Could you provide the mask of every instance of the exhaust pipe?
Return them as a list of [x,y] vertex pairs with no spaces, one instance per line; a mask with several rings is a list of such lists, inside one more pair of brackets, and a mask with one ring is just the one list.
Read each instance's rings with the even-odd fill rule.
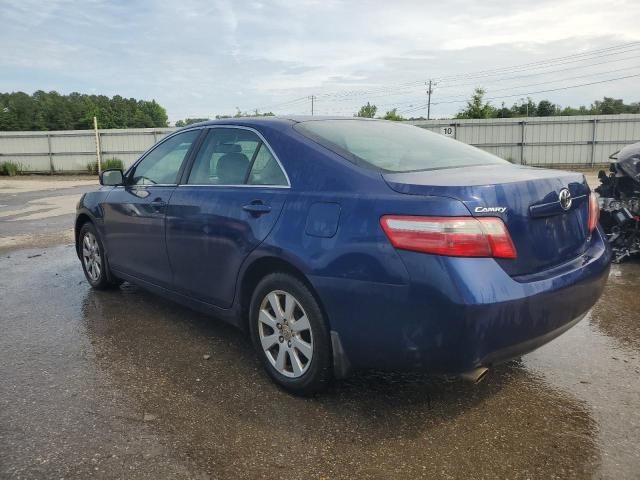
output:
[[486,375],[488,373],[489,369],[485,367],[479,367],[477,368],[463,373],[458,376],[463,379],[471,382],[476,384],[482,381]]

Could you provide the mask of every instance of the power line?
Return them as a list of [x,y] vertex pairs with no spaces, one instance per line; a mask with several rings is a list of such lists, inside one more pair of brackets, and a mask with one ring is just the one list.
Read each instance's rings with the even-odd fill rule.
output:
[[[554,83],[563,82],[571,80],[576,80],[582,78],[587,78],[626,71],[632,70],[640,67],[640,65],[635,65],[633,66],[619,69],[602,71],[588,74],[562,78],[540,82],[513,86],[499,89],[490,89],[491,92],[507,91],[519,88],[523,88]],[[420,102],[411,99],[410,101],[392,102],[381,104],[376,104],[377,107],[399,107],[406,105],[410,108],[423,108],[426,104],[415,105]],[[441,100],[457,99],[461,98],[465,100],[468,98],[468,94],[461,93],[459,94],[442,97],[437,103],[432,103],[433,106],[444,102]],[[471,83],[468,85],[475,85],[475,83]]]
[[[562,62],[562,64],[569,63],[574,63],[604,56],[617,55],[634,51],[640,47],[640,42],[631,42],[628,43],[596,50],[559,57],[558,57],[506,67],[455,74],[450,76],[436,77],[435,80],[442,81],[453,81],[459,78],[467,79],[472,78],[502,75],[503,74],[514,73],[533,66],[553,66],[554,63]],[[388,85],[366,90],[351,90],[340,92],[327,93],[318,95],[318,97],[327,98],[332,97],[340,99],[386,92],[391,89],[398,89],[423,86],[424,81],[412,81],[398,84],[388,84]],[[614,50],[623,50],[617,52]],[[565,60],[571,60],[566,63]]]
[[[436,78],[443,83],[439,88],[445,89],[478,83],[456,83],[457,79],[487,78],[521,72],[528,68],[534,71],[520,75],[493,79],[488,83],[501,82],[513,79],[544,75],[568,70],[586,68],[592,66],[607,64],[638,58],[638,56],[612,59],[585,65],[577,65],[559,69],[554,69],[535,72],[539,68],[554,67],[581,62],[633,52],[640,49],[640,42],[630,42],[630,43],[559,57],[506,67],[463,73]],[[366,90],[352,90],[314,95],[314,99],[323,98],[329,102],[360,97],[366,95],[370,98],[376,98],[399,95],[413,91],[419,87],[424,86],[424,81],[413,81],[399,84],[383,86]],[[309,99],[309,97],[305,96],[259,108],[261,110],[265,110],[297,104]],[[427,100],[427,104],[436,105],[444,102],[433,103]]]
[[[333,96],[336,100],[341,100],[358,97],[366,95],[368,99],[380,98],[409,93],[425,86],[423,81],[407,83],[395,91],[389,92],[389,87],[384,87],[376,90],[360,91],[350,91],[337,94],[327,94],[316,96],[328,99]],[[640,58],[640,54],[629,57],[605,60],[601,62],[591,63],[583,65],[576,65],[565,68],[537,71],[508,77],[492,79],[488,83],[501,82],[513,79],[532,77],[573,70],[587,68],[594,66],[616,63],[634,59]],[[477,85],[478,81],[462,83],[455,83],[455,79],[452,84],[448,81],[441,81],[445,84],[438,87],[442,89],[454,88],[467,85]],[[639,49],[635,49],[619,53],[627,53]],[[497,75],[485,75],[485,77],[496,76]],[[590,59],[582,59],[579,61],[585,61]],[[465,76],[464,78],[474,78]],[[512,72],[517,74],[517,71]]]
[[[640,42],[632,42],[627,44],[581,53],[578,53],[566,56],[553,58],[506,67],[462,73],[436,78],[438,81],[453,80],[459,78],[472,78],[480,76],[493,76],[508,73],[514,73],[519,70],[526,69],[537,66],[545,66],[556,63],[562,64],[579,62],[587,59],[603,57],[604,56],[617,55],[631,51],[635,51],[640,46]],[[612,52],[612,50],[619,50],[626,49],[619,52]]]
[[[491,92],[505,91],[512,90],[518,88],[523,88],[554,83],[570,80],[574,80],[582,78],[586,78],[615,73],[625,71],[631,70],[636,68],[640,68],[640,65],[635,65],[630,67],[620,69],[603,71],[599,72],[552,80],[521,85],[512,86],[498,89],[490,89]],[[465,96],[465,94],[459,94],[461,95],[456,95],[444,97],[439,100],[453,99]]]
[[[518,97],[522,97],[535,94],[552,92],[593,85],[606,83],[631,78],[640,77],[640,73],[636,74],[619,77],[598,81],[549,89],[541,90],[530,92],[488,97],[485,99],[486,101],[500,99]],[[432,105],[459,103],[462,103],[468,100],[453,100],[451,101],[444,101],[432,103]],[[411,113],[426,107],[426,104],[407,110],[401,113]]]
[[[584,65],[573,66],[565,68],[538,72],[534,72],[525,74],[495,79],[490,81],[489,83],[502,82],[514,79],[525,78],[533,76],[537,76],[544,75],[566,71],[580,69],[602,65],[607,65],[613,63],[640,58],[640,55],[636,55],[630,57],[608,60],[602,62],[592,63]],[[443,89],[454,88],[462,86],[477,85],[479,81],[474,81],[474,82],[446,84],[439,88]]]
[[[514,76],[494,80],[489,83],[503,83],[509,80],[532,77],[565,71],[589,67],[614,63],[626,60],[630,60],[640,58],[640,54],[639,56],[628,57],[590,64],[582,66],[575,66],[567,68]],[[514,88],[522,88],[564,81],[597,76],[605,74],[631,70],[631,69],[640,67],[639,65],[630,67],[569,77],[528,84],[508,87],[497,90],[491,89],[492,92],[510,90]],[[479,82],[467,82],[469,83],[439,86],[439,89],[455,88],[470,85],[477,85]],[[379,105],[377,106],[398,106],[416,104],[415,100],[401,102],[395,102]],[[410,91],[404,91],[393,94],[374,96],[369,96],[368,99],[375,98],[386,97],[396,95],[402,95]],[[450,96],[445,96],[439,100],[454,99],[466,95],[461,93]]]
[[[606,65],[623,61],[640,58],[640,54],[635,56],[627,57],[620,59],[615,59],[583,65],[573,66],[561,69],[549,70],[539,72],[535,72],[507,77],[494,79],[488,82],[482,83],[502,83],[506,81],[517,79],[539,76],[567,71],[576,70],[602,65]],[[424,88],[424,82],[422,82],[415,88],[405,88],[394,92],[375,95],[368,95],[366,99],[384,98],[394,96],[407,94],[415,91],[419,88],[420,89]],[[475,81],[474,82],[458,83],[454,83],[450,84],[445,81],[444,85],[438,84],[440,90],[455,88],[466,86],[477,86],[479,82]],[[403,103],[414,103],[413,101]],[[619,70],[611,70],[614,72]],[[330,102],[333,100],[326,100]]]
[[[572,59],[571,61],[563,62],[560,64],[573,63],[589,60],[589,57],[597,58],[612,55],[617,55],[634,51],[640,49],[640,42],[629,43],[597,50],[560,57],[552,58],[508,67],[455,74],[450,76],[436,77],[434,79],[439,81],[452,80],[459,78],[473,78],[477,76],[493,76],[511,73],[515,73],[529,67],[538,65],[546,67],[568,59]],[[369,90],[353,90],[342,92],[330,93],[322,94],[323,97],[330,97],[343,98],[356,95],[359,96],[374,93],[383,92],[393,88],[393,84]],[[413,81],[400,84],[396,84],[395,89],[413,87],[418,87],[423,85],[424,81]],[[619,50],[621,49],[628,49],[618,52],[610,52],[613,50]],[[586,57],[584,58],[575,58],[577,57]]]
[[304,101],[308,100],[308,99],[309,98],[306,96],[298,98],[292,100],[274,104],[256,108],[259,110],[265,110],[272,109],[279,106],[284,106],[302,101]]
[[[487,98],[486,100],[493,100],[503,98],[508,98],[520,96],[530,95],[570,89],[599,84],[607,83],[620,80],[631,78],[640,77],[640,73],[636,74],[613,78],[599,81],[591,82],[580,84],[561,87],[551,89],[541,90],[531,92],[500,96]],[[447,103],[460,103],[458,102],[442,102],[434,104]]]

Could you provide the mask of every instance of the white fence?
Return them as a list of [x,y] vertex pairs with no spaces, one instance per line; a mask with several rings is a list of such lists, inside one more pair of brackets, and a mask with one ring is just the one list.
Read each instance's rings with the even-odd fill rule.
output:
[[640,114],[626,114],[622,115],[573,116],[518,118],[475,120],[434,120],[409,122],[415,125],[452,137],[490,152],[515,163],[538,166],[571,167],[584,167],[607,164],[609,155],[627,145],[640,141]]
[[[19,164],[25,172],[70,172],[87,171],[88,165],[96,161],[96,139],[94,130],[75,130],[71,131],[25,132],[0,132],[0,162],[10,160]],[[134,162],[142,153],[159,140],[174,130],[170,128],[162,129],[121,129],[99,130],[99,143],[103,161],[113,158],[118,158],[127,166]]]
[[[436,120],[408,122],[481,148],[513,162],[529,165],[568,167],[584,167],[606,164],[611,153],[631,143],[640,141],[640,114],[614,115],[473,120]],[[20,164],[23,170],[29,172],[69,172],[86,171],[88,164],[96,161],[96,140],[93,130],[73,131],[25,132],[0,132],[0,162],[10,160]],[[175,129],[119,129],[99,131],[99,145],[103,160],[118,158],[128,167],[143,152],[160,139]]]

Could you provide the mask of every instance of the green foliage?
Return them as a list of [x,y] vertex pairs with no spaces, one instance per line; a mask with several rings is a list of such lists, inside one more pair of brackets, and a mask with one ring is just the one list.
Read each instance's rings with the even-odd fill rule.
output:
[[117,95],[110,98],[103,95],[89,95],[77,93],[62,95],[54,91],[46,92],[39,90],[30,95],[23,92],[0,93],[0,130],[10,131],[29,130],[68,130],[93,128],[93,117],[97,116],[99,128],[167,127],[167,115],[165,109],[154,100],[148,101],[131,98],[127,99]]
[[515,116],[513,111],[505,106],[504,102],[503,102],[500,108],[496,110],[496,117],[499,118],[510,118],[514,116]]
[[175,124],[176,127],[183,127],[197,123],[203,122],[209,120],[209,118],[187,118],[183,120],[178,120]]
[[455,118],[466,119],[479,119],[495,117],[497,116],[497,110],[487,102],[484,101],[485,90],[481,88],[476,88],[470,100],[468,100],[466,108],[457,114]]
[[261,113],[257,108],[252,112],[243,112],[236,107],[237,111],[234,115],[216,115],[216,119],[236,118],[247,117],[258,117],[275,116],[274,112],[267,112]]
[[575,115],[589,115],[635,113],[640,113],[640,102],[625,104],[623,100],[605,96],[602,101],[598,100],[594,101],[589,107],[581,106],[577,108],[571,107],[563,108],[547,100],[542,100],[536,104],[530,97],[507,108],[503,102],[501,107],[496,109],[483,101],[484,95],[484,89],[477,88],[472,97],[467,103],[467,107],[457,114],[455,118],[488,118],[495,117],[500,118],[523,117],[544,117],[562,115],[568,116]]
[[552,116],[556,114],[557,109],[556,105],[547,100],[540,101],[535,109],[536,113],[536,116]]
[[21,173],[21,166],[15,162],[9,161],[0,162],[0,176],[15,176]]
[[375,105],[371,105],[368,101],[367,104],[362,106],[359,110],[355,116],[357,117],[368,118],[374,118],[377,111],[377,106]]
[[[109,169],[119,169],[124,170],[124,166],[122,160],[115,158],[110,158],[112,159],[103,160],[101,165],[103,171]],[[96,175],[98,174],[98,168],[97,161],[87,163],[87,171],[89,174]]]
[[401,115],[397,113],[397,108],[395,108],[391,110],[386,112],[384,117],[382,118],[386,120],[396,121],[400,121],[404,120],[404,119]]
[[112,169],[119,169],[124,170],[124,168],[123,161],[117,158],[111,158],[103,162],[102,167],[103,170]]
[[640,113],[640,102],[637,102],[625,105],[622,99],[615,99],[611,97],[604,97],[602,101],[597,100],[592,104],[590,109],[592,114],[610,114],[633,113]]
[[591,113],[591,111],[588,107],[584,106],[581,106],[577,108],[571,107],[566,107],[562,108],[559,114],[560,115],[568,116],[583,115],[587,115]]

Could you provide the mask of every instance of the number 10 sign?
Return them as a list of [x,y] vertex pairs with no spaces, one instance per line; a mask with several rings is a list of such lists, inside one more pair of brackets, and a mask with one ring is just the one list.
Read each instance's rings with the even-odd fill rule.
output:
[[440,128],[440,133],[445,136],[455,138],[456,134],[456,127],[454,126],[445,126]]

